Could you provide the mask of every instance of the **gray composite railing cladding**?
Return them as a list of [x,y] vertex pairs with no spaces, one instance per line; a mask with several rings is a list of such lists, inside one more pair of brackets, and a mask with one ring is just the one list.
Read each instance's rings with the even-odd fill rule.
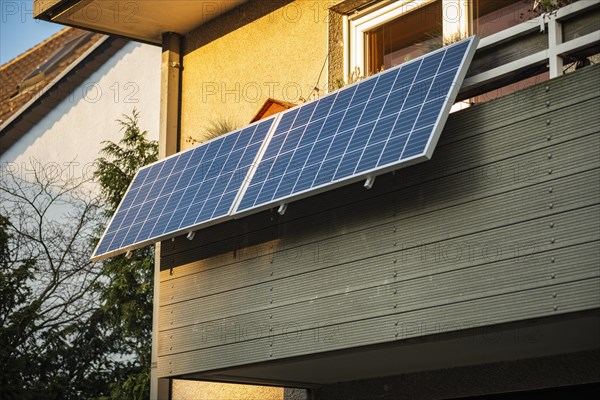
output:
[[600,220],[600,134],[600,66],[593,66],[451,115],[431,161],[381,176],[369,192],[359,183],[290,204],[284,217],[269,211],[199,231],[191,242],[184,237],[162,243],[159,326],[159,376],[174,376],[359,346],[387,343],[430,334],[598,308],[600,304],[599,258]]
[[543,14],[534,19],[521,23],[486,37],[480,41],[472,64],[458,96],[459,99],[467,99],[547,71],[551,79],[561,76],[566,68],[573,67],[577,61],[583,62],[587,57],[597,55],[599,51],[600,39],[600,3],[596,1],[582,0],[548,13]]

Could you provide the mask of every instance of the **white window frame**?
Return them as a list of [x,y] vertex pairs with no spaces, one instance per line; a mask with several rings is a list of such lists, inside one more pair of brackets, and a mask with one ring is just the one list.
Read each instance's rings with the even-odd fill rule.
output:
[[407,13],[415,11],[435,1],[443,1],[443,35],[447,37],[461,31],[466,36],[469,32],[469,23],[471,12],[471,1],[459,0],[388,0],[344,18],[344,81],[357,67],[363,75],[365,68],[364,62],[366,49],[364,41],[365,33]]

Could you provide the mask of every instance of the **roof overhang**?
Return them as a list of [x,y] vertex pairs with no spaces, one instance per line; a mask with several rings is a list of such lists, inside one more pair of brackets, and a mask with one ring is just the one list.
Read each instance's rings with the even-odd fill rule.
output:
[[34,0],[35,18],[92,31],[119,36],[133,40],[158,45],[162,43],[162,33],[173,32],[183,35],[206,22],[229,11],[248,0],[221,0],[217,2],[210,0]]

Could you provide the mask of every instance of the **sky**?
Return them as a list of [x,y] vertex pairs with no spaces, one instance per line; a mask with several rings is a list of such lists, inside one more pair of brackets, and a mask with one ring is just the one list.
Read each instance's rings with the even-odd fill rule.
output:
[[65,27],[58,24],[50,23],[33,19],[33,0],[0,0],[0,64],[4,64],[20,54],[28,50],[60,30]]

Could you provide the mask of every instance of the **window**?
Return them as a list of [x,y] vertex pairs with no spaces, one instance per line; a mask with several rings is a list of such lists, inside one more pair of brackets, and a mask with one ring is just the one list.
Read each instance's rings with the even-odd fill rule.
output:
[[383,69],[395,66],[441,47],[444,39],[461,35],[466,37],[469,30],[468,18],[470,2],[462,0],[424,0],[416,1],[378,1],[374,6],[359,11],[347,18],[345,43],[346,61],[344,70],[347,76],[356,71],[368,76]]
[[[351,80],[376,73],[420,56],[442,46],[473,34],[486,37],[527,21],[536,17],[539,13],[532,10],[533,2],[521,0],[381,0],[370,2],[366,8],[357,10],[345,18],[344,59],[344,77]],[[527,77],[523,80],[475,97],[470,102],[480,102],[511,93],[522,88],[549,78],[546,72],[534,77]]]
[[398,17],[364,33],[366,47],[364,64],[366,73],[371,74],[375,73],[383,68],[388,69],[404,62],[418,57],[442,46],[442,2],[436,1],[417,10]]

